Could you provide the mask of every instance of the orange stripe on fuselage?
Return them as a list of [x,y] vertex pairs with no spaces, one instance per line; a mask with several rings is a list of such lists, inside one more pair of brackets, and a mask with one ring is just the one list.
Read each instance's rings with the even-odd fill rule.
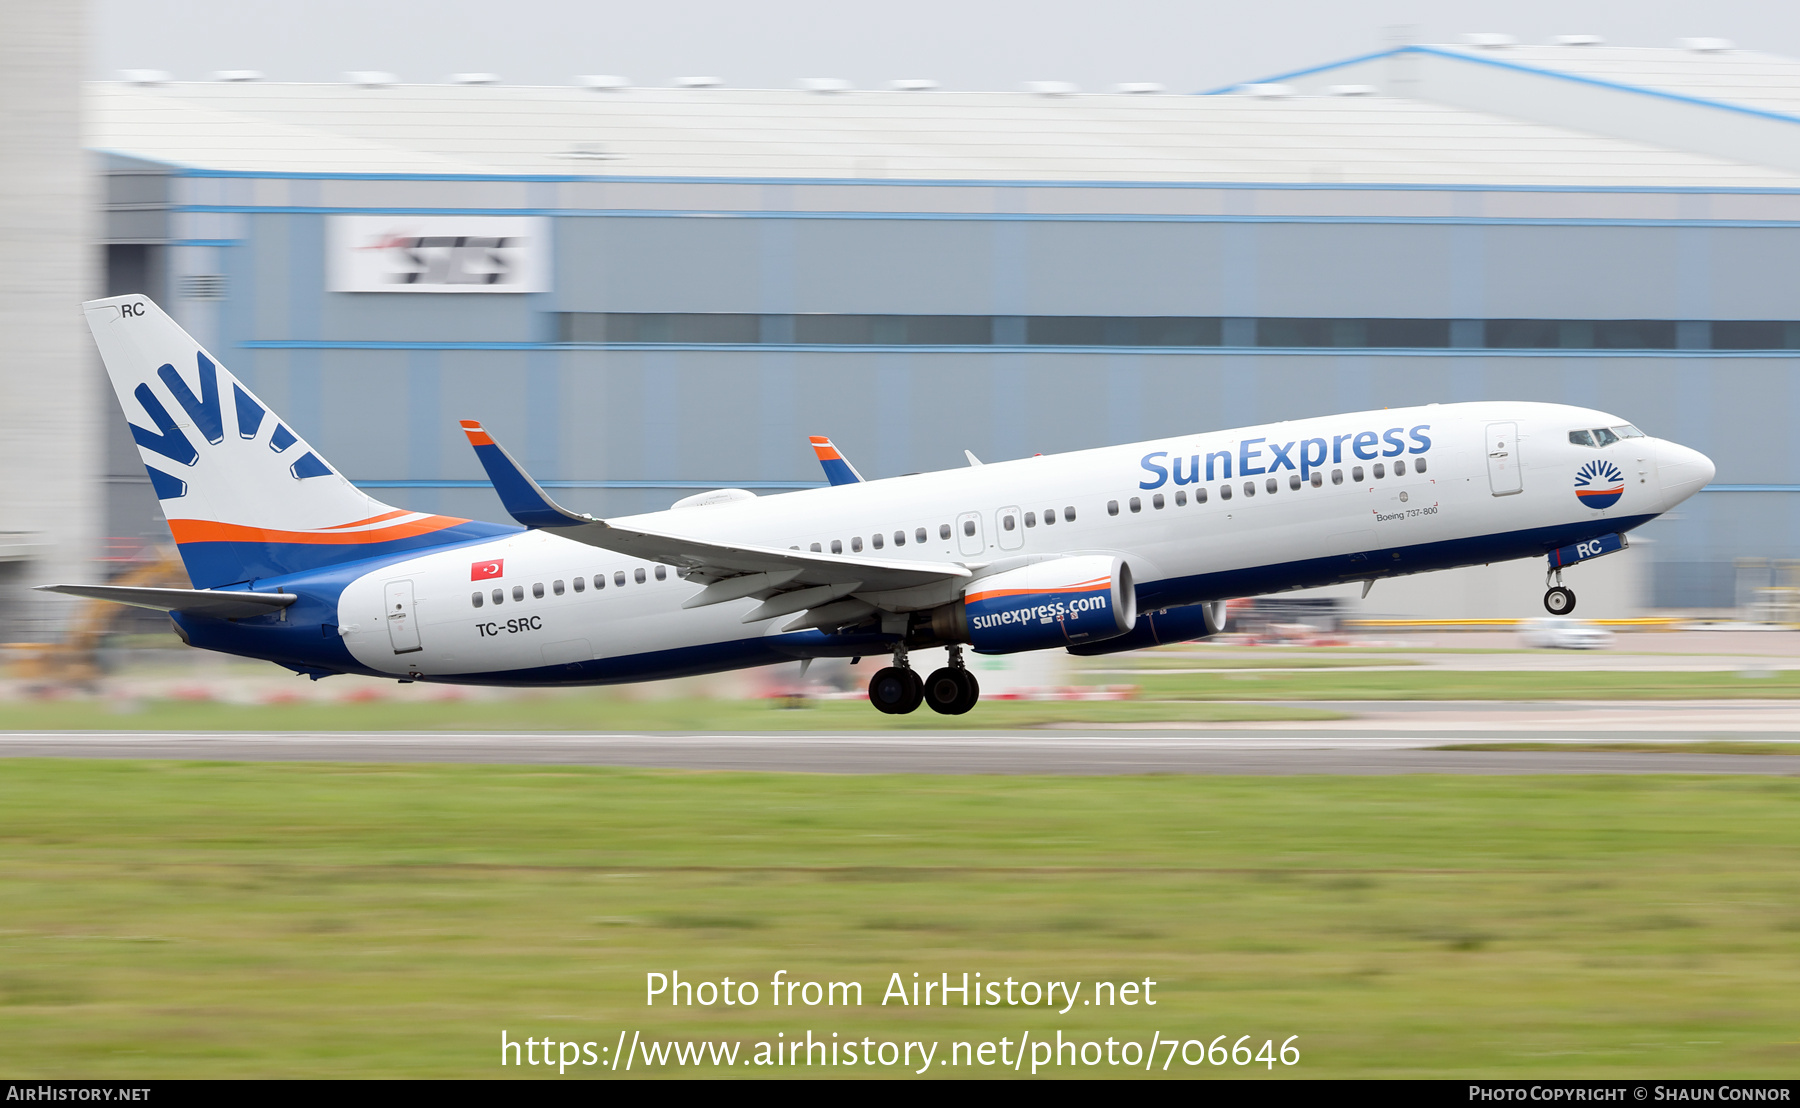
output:
[[1044,588],[994,590],[964,596],[965,604],[998,597],[1094,591],[1110,587],[1111,577],[1105,577],[1067,586]]
[[283,543],[313,545],[350,545],[388,542],[432,533],[469,522],[463,518],[433,515],[383,528],[357,532],[333,531],[287,531],[200,520],[169,520],[173,537],[178,544],[208,542]]

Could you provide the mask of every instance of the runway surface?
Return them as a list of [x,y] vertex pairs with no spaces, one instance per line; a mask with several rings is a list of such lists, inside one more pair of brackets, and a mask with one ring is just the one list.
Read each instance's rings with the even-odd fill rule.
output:
[[[1582,751],[1471,751],[1436,749],[1444,744],[1510,738],[1539,742],[1586,742],[1630,736],[1544,731],[1429,734],[1413,731],[1278,729],[1266,725],[1256,728],[1163,731],[1080,729],[1008,732],[904,733],[761,732],[732,734],[316,732],[0,732],[0,757],[132,758],[243,761],[413,762],[604,766],[819,773],[1042,774],[1198,773],[1247,775],[1448,773],[1481,775],[1678,773],[1800,775],[1800,755],[1735,755]],[[1661,731],[1658,741],[1718,739],[1717,732]]]

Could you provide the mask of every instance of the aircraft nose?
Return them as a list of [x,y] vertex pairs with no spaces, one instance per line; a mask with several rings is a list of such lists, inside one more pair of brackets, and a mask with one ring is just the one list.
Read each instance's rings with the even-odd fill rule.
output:
[[1698,451],[1673,443],[1666,443],[1658,464],[1658,468],[1665,501],[1665,510],[1687,499],[1711,482],[1716,474],[1716,468],[1712,460]]

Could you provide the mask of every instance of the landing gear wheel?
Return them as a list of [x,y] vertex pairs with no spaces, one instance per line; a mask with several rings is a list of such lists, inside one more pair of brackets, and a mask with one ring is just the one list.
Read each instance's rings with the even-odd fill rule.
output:
[[1548,590],[1544,597],[1544,605],[1546,610],[1553,615],[1562,616],[1570,614],[1576,608],[1576,596],[1571,589],[1559,585]]
[[872,678],[868,687],[870,702],[878,710],[887,714],[907,714],[918,708],[925,694],[925,685],[911,668],[889,666],[879,671]]
[[968,712],[979,699],[979,685],[974,676],[965,669],[946,667],[934,672],[925,682],[925,701],[934,711],[948,715],[959,715]]

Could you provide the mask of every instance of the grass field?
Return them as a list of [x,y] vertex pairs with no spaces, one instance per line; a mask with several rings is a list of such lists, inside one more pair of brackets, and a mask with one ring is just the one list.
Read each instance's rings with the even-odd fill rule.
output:
[[[0,1070],[9,1077],[300,1076],[500,1076],[499,1033],[613,1043],[620,1031],[756,1043],[777,1034],[978,1041],[1020,1036],[1297,1039],[1303,1060],[1288,1075],[1791,1076],[1800,1062],[1800,781],[1717,777],[1010,778],[831,777],[513,767],[264,765],[7,759],[0,765]],[[1045,980],[1156,980],[1156,1008],[898,1008],[877,1003],[889,973]],[[685,978],[765,982],[759,1007],[645,1008],[644,973],[679,969]],[[862,1008],[771,1009],[766,984],[777,969],[801,978],[862,981]]]
[[791,709],[778,700],[633,700],[603,692],[586,692],[568,696],[525,696],[509,700],[356,702],[255,705],[164,700],[142,702],[126,712],[94,700],[28,701],[0,704],[0,727],[9,730],[231,730],[330,731],[334,730],[557,731],[659,730],[676,731],[811,730],[954,730],[1034,727],[1054,722],[1331,720],[1345,717],[1333,710],[1251,703],[1108,701],[1047,702],[985,701],[966,716],[944,716],[923,708],[907,716],[884,716],[864,701],[807,701],[805,707]]

